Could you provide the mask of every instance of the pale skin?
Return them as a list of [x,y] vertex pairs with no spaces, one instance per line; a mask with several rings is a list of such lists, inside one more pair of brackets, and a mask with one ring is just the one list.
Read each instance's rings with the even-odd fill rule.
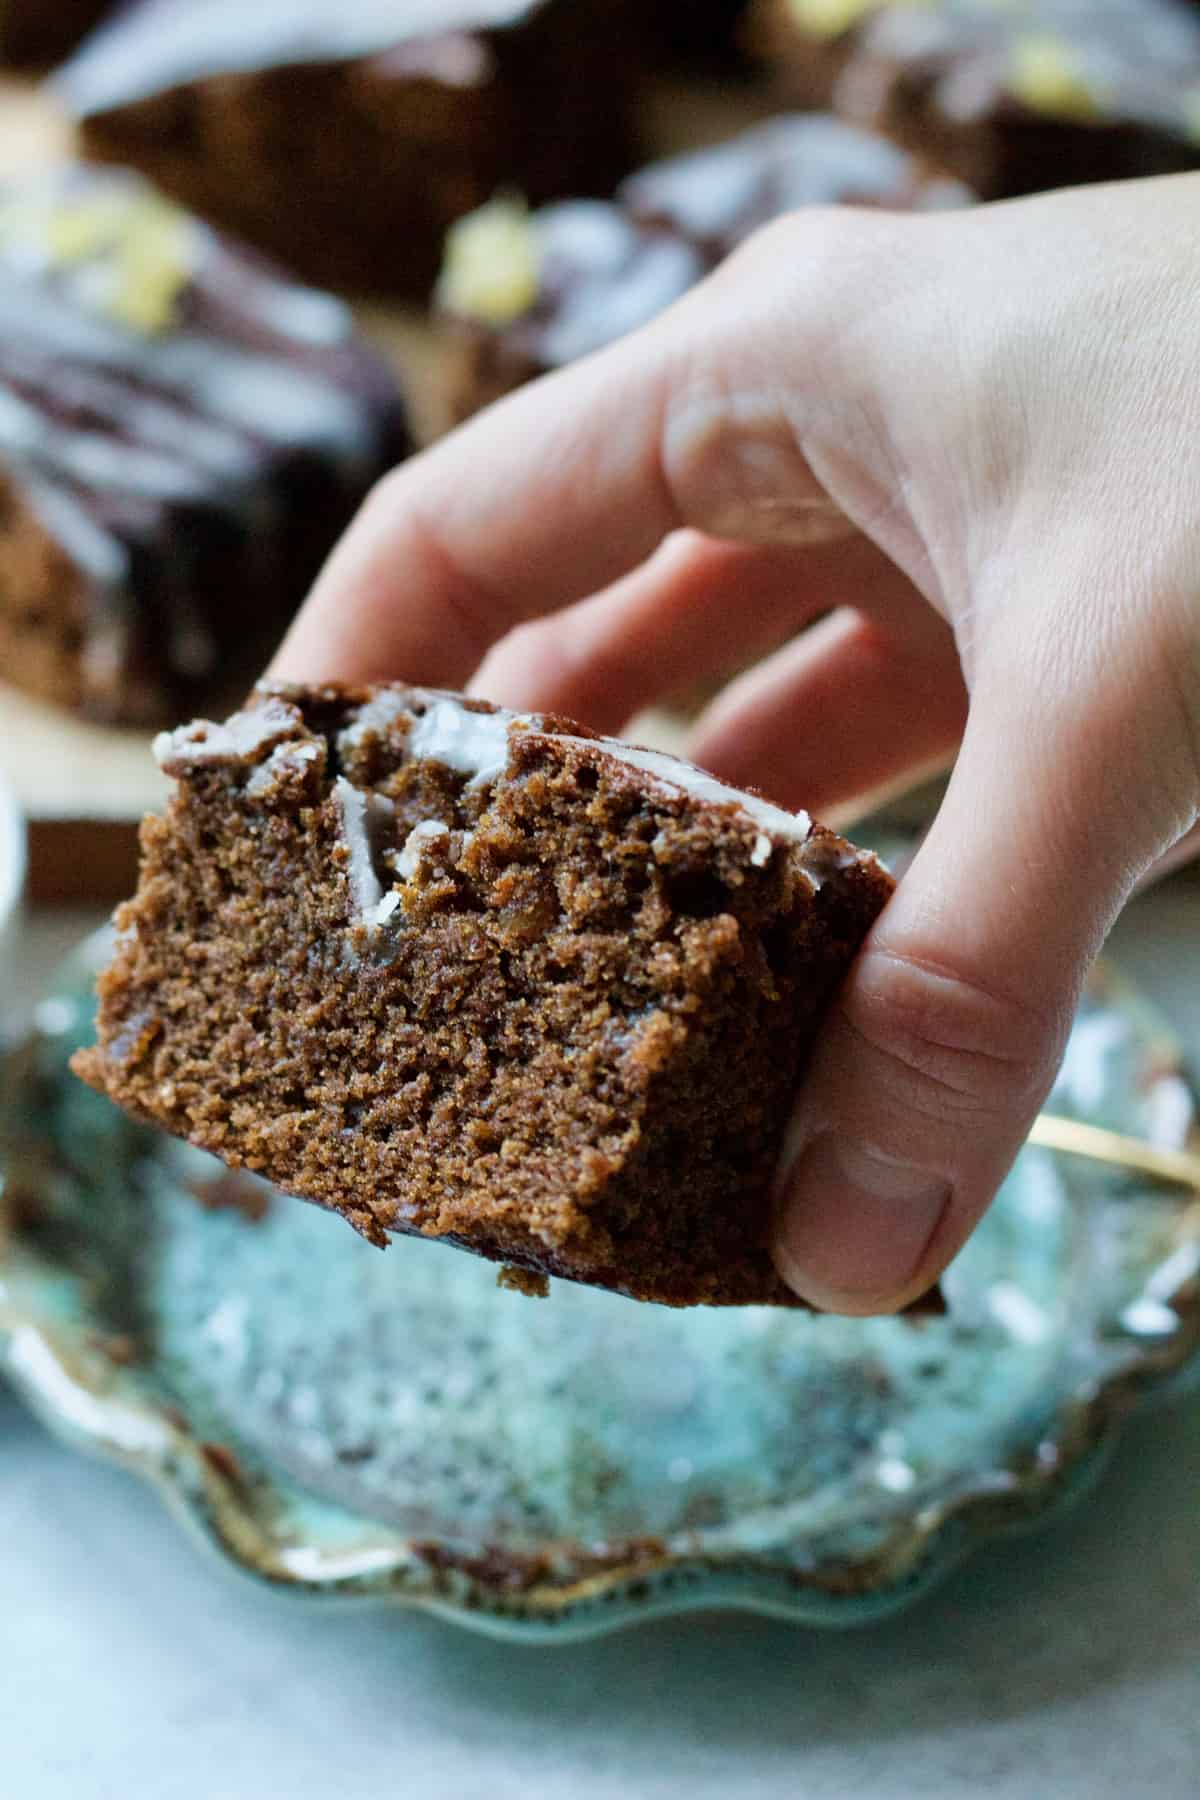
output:
[[616,346],[503,402],[384,480],[336,550],[271,670],[295,680],[398,678],[470,690],[513,706],[568,712],[611,731],[642,707],[795,634],[785,648],[725,689],[695,726],[691,755],[726,778],[819,813],[962,748],[934,826],[843,985],[801,1089],[780,1179],[773,1254],[787,1283],[817,1306],[858,1315],[895,1310],[927,1288],[986,1211],[1047,1092],[1087,967],[1136,883],[1196,847],[1200,804],[1200,177],[1186,175],[925,218],[813,210],[770,226],[670,313]]

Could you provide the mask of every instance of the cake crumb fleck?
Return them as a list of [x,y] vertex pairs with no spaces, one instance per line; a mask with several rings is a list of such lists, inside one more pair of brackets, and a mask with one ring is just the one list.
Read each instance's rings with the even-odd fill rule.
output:
[[497,1287],[524,1294],[528,1297],[543,1299],[549,1296],[549,1278],[545,1273],[511,1265],[503,1265],[497,1275]]

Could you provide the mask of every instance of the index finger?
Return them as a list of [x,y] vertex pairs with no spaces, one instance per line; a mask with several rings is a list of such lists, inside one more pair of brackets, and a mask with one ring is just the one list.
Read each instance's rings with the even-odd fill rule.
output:
[[504,400],[388,476],[376,489],[332,555],[271,665],[272,679],[354,681],[394,676],[437,686],[462,687],[489,647],[521,621],[580,599],[637,566],[680,521],[663,471],[659,449],[668,367],[656,333],[637,337],[532,385]]
[[[761,230],[707,279],[657,319],[614,345],[507,398],[384,480],[334,552],[270,671],[283,680],[402,678],[431,685],[462,687],[491,646],[518,624],[586,598],[638,567],[670,532],[685,526],[727,540],[804,545],[846,531],[846,522],[808,463],[803,437],[846,280],[855,281],[859,260],[843,253],[867,228],[842,216],[850,209],[812,209]],[[802,360],[807,379],[789,383],[787,367]]]

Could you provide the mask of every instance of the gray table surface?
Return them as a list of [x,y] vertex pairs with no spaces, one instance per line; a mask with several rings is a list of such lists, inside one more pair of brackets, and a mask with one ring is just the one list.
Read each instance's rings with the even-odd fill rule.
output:
[[[1200,1791],[1200,1400],[1181,1403],[1135,1424],[1099,1492],[1071,1518],[1037,1537],[993,1546],[910,1614],[876,1627],[829,1635],[728,1615],[665,1623],[577,1648],[513,1649],[414,1616],[329,1610],[260,1589],[209,1561],[136,1479],[62,1449],[0,1392],[0,1795],[17,1800],[245,1800],[520,1799],[657,1800],[659,1796],[901,1800],[987,1795],[1009,1800],[1193,1799]],[[1200,878],[1179,876],[1123,919],[1112,947],[1183,1030],[1200,1065]],[[26,927],[4,994],[29,997],[86,920],[52,915]]]

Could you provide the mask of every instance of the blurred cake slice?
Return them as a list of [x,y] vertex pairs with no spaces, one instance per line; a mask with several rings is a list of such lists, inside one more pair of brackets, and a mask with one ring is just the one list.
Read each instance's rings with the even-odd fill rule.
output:
[[776,70],[780,93],[796,102],[831,104],[845,117],[887,131],[905,145],[937,158],[988,200],[1086,183],[1178,171],[1200,163],[1200,13],[1192,0],[757,0],[752,27]]
[[716,145],[658,162],[627,178],[611,202],[573,200],[529,212],[510,198],[500,198],[454,227],[450,235],[437,300],[447,346],[447,411],[457,420],[538,374],[564,366],[649,321],[690,289],[759,227],[797,208],[843,204],[907,210],[932,210],[969,204],[972,193],[925,158],[906,152],[879,135],[828,115],[781,115]]
[[88,155],[137,167],[181,201],[281,258],[309,278],[340,289],[424,299],[436,272],[442,237],[451,220],[479,205],[499,184],[513,184],[540,201],[562,193],[607,191],[632,162],[633,108],[646,62],[640,0],[133,0],[84,44],[58,77],[58,87],[80,128]]
[[38,697],[110,723],[161,724],[200,704],[229,704],[281,633],[328,551],[375,479],[410,448],[405,409],[391,373],[357,336],[341,302],[302,286],[226,240],[128,173],[68,166],[0,187],[0,676]]

